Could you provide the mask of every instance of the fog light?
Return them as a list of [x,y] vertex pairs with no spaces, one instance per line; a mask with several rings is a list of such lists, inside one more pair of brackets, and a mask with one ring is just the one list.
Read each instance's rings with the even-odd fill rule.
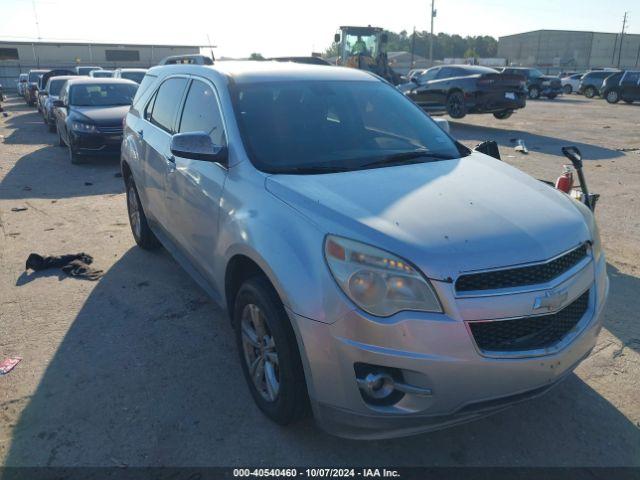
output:
[[385,373],[370,373],[363,379],[358,379],[358,386],[368,395],[377,399],[383,399],[391,395],[394,390],[394,381],[392,377]]

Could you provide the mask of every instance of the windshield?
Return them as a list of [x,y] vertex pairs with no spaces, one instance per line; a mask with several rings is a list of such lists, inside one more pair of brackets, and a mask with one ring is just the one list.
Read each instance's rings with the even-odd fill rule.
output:
[[30,72],[28,76],[28,81],[31,83],[36,83],[40,77],[41,78],[43,76],[44,72]]
[[108,78],[112,77],[112,72],[110,71],[95,70],[91,72],[90,72],[92,77],[95,78]]
[[113,106],[130,105],[137,89],[137,85],[121,84],[93,84],[73,85],[70,91],[70,104],[76,106]]
[[540,70],[536,69],[530,69],[529,72],[529,76],[532,78],[538,78],[543,76],[543,74]]
[[417,106],[394,88],[382,82],[362,81],[300,81],[296,82],[274,82],[236,85],[234,95],[235,112],[247,150],[257,168],[272,173],[302,173],[306,170],[333,170],[337,171],[366,168],[372,164],[397,159],[396,163],[419,162],[457,158],[468,153],[464,147],[460,147],[446,134]]
[[50,80],[48,83],[48,87],[47,89],[50,95],[57,96],[58,96],[60,91],[66,80]]
[[121,72],[121,78],[131,80],[137,83],[140,83],[144,77],[146,73],[147,72],[141,71],[125,71]]

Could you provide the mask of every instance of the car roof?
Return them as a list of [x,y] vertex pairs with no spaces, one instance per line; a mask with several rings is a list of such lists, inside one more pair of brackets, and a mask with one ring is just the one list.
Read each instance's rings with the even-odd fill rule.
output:
[[49,78],[48,81],[49,82],[56,80],[63,80],[76,79],[79,77],[75,76],[68,75],[64,75],[62,76],[54,76]]
[[117,78],[104,78],[80,77],[75,77],[69,78],[68,82],[70,86],[74,85],[95,84],[127,84],[138,85],[137,83],[127,79]]
[[328,80],[339,81],[379,81],[379,78],[368,72],[352,68],[323,65],[304,64],[292,62],[262,61],[219,61],[212,65],[190,65],[185,64],[156,66],[150,69],[147,73],[155,75],[186,73],[199,74],[205,76],[209,73],[216,72],[234,80],[238,83],[252,83],[272,81]]

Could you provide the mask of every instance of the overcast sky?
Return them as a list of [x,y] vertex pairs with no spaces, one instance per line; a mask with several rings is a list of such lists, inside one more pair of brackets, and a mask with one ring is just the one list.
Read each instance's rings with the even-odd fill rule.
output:
[[[102,42],[188,44],[207,45],[207,33],[216,46],[215,56],[247,56],[254,51],[268,56],[291,55],[308,55],[313,51],[322,51],[329,45],[339,25],[372,25],[395,31],[418,29],[428,29],[430,0],[383,1],[379,0],[325,0],[319,1],[297,0],[172,0],[34,0],[41,36],[45,40],[73,40]],[[484,34],[498,36],[538,29],[564,29],[620,32],[624,11],[630,11],[628,33],[640,33],[640,0],[436,0],[437,15],[435,25],[435,32],[457,33],[464,36]],[[33,0],[0,0],[0,38],[37,39]]]

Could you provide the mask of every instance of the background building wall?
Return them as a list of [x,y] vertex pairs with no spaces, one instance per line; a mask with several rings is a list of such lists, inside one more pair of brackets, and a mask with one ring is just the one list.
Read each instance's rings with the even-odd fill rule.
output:
[[79,65],[94,65],[109,69],[124,67],[140,67],[147,68],[157,64],[161,59],[169,55],[188,54],[200,54],[200,47],[196,46],[174,45],[148,45],[96,44],[39,42],[8,42],[0,41],[0,82],[6,91],[15,90],[18,75],[34,68],[67,68]]
[[620,34],[612,33],[569,31],[541,30],[502,37],[499,38],[498,51],[498,56],[506,58],[510,65],[527,66],[535,66],[549,73],[573,70],[585,70],[596,67],[616,67],[620,56],[619,68],[640,68],[640,34],[625,34],[622,43],[622,47],[620,51]]

